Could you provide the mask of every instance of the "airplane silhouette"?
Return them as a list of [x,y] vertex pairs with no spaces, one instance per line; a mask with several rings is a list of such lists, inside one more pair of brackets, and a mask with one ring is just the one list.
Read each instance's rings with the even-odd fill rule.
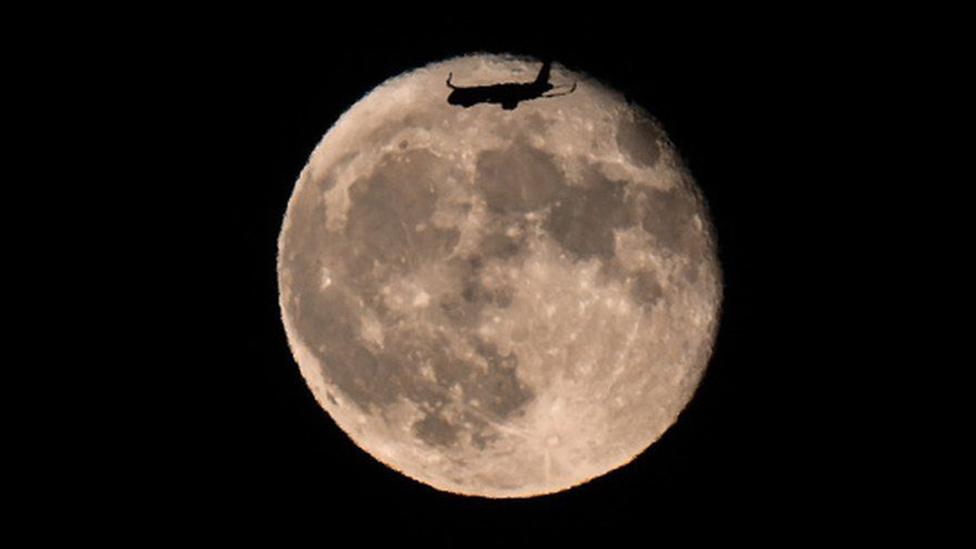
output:
[[551,61],[546,60],[543,64],[535,80],[528,83],[504,83],[482,86],[462,87],[453,85],[451,81],[453,73],[449,74],[446,84],[452,90],[447,99],[448,103],[452,105],[459,105],[467,108],[479,103],[499,103],[504,110],[514,110],[520,102],[538,98],[548,98],[571,94],[576,88],[576,81],[568,91],[551,93],[557,87],[549,83]]

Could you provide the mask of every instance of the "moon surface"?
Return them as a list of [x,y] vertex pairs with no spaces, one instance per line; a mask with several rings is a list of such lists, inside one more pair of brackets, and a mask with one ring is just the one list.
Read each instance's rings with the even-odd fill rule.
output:
[[579,83],[572,95],[523,102],[512,112],[485,103],[465,109],[447,104],[445,78],[452,71],[456,85],[474,85],[533,80],[541,63],[507,56],[481,55],[456,58],[409,72],[385,82],[350,108],[316,146],[291,195],[278,243],[279,302],[290,347],[315,398],[354,443],[387,466],[439,490],[488,497],[527,497],[565,490],[627,464],[659,438],[691,399],[710,358],[723,289],[711,224],[698,188],[660,127],[653,119],[595,80],[554,64],[551,81],[557,85]]

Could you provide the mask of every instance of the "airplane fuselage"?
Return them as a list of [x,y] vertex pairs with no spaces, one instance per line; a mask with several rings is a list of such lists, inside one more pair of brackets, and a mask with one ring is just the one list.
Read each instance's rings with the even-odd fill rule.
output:
[[452,90],[447,99],[449,104],[467,107],[480,103],[490,103],[499,104],[505,109],[511,110],[515,108],[519,102],[539,98],[554,87],[548,83],[539,84],[535,83],[503,83],[488,86],[460,87]]
[[551,62],[546,60],[542,66],[534,81],[518,83],[502,83],[491,85],[465,87],[452,84],[452,78],[453,74],[449,74],[446,84],[452,91],[447,98],[448,104],[469,107],[481,103],[491,103],[500,104],[504,110],[514,110],[520,102],[545,97],[555,97],[573,92],[576,88],[575,81],[570,91],[553,94],[549,92],[556,88],[549,81]]

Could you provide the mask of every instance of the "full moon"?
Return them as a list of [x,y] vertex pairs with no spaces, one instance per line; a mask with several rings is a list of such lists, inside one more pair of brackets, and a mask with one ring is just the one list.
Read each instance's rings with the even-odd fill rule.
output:
[[277,265],[281,314],[291,350],[314,397],[358,448],[400,473],[442,491],[495,498],[528,497],[566,490],[627,464],[663,435],[692,397],[710,358],[723,291],[714,234],[701,193],[659,124],[616,92],[587,76],[553,64],[550,82],[558,86],[578,85],[571,94],[522,102],[513,111],[482,103],[466,108],[448,104],[445,78],[452,72],[455,86],[533,81],[541,64],[533,59],[478,54],[435,63],[388,80],[352,106],[319,142],[295,185],[279,236]]

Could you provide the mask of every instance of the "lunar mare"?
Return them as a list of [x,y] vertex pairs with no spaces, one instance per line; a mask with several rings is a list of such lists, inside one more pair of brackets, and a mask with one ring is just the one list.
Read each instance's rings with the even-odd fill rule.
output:
[[481,55],[454,59],[410,72],[382,84],[348,110],[316,147],[291,196],[279,240],[278,270],[281,312],[288,339],[302,374],[320,404],[359,447],[394,469],[440,490],[489,497],[524,497],[565,490],[628,463],[660,437],[692,397],[711,353],[721,296],[721,280],[708,213],[696,187],[662,130],[651,118],[596,81],[554,65],[552,81],[580,83],[572,95],[523,103],[510,112],[488,104],[463,109],[446,104],[444,79],[449,72],[471,84],[532,79],[538,63],[509,57]]

